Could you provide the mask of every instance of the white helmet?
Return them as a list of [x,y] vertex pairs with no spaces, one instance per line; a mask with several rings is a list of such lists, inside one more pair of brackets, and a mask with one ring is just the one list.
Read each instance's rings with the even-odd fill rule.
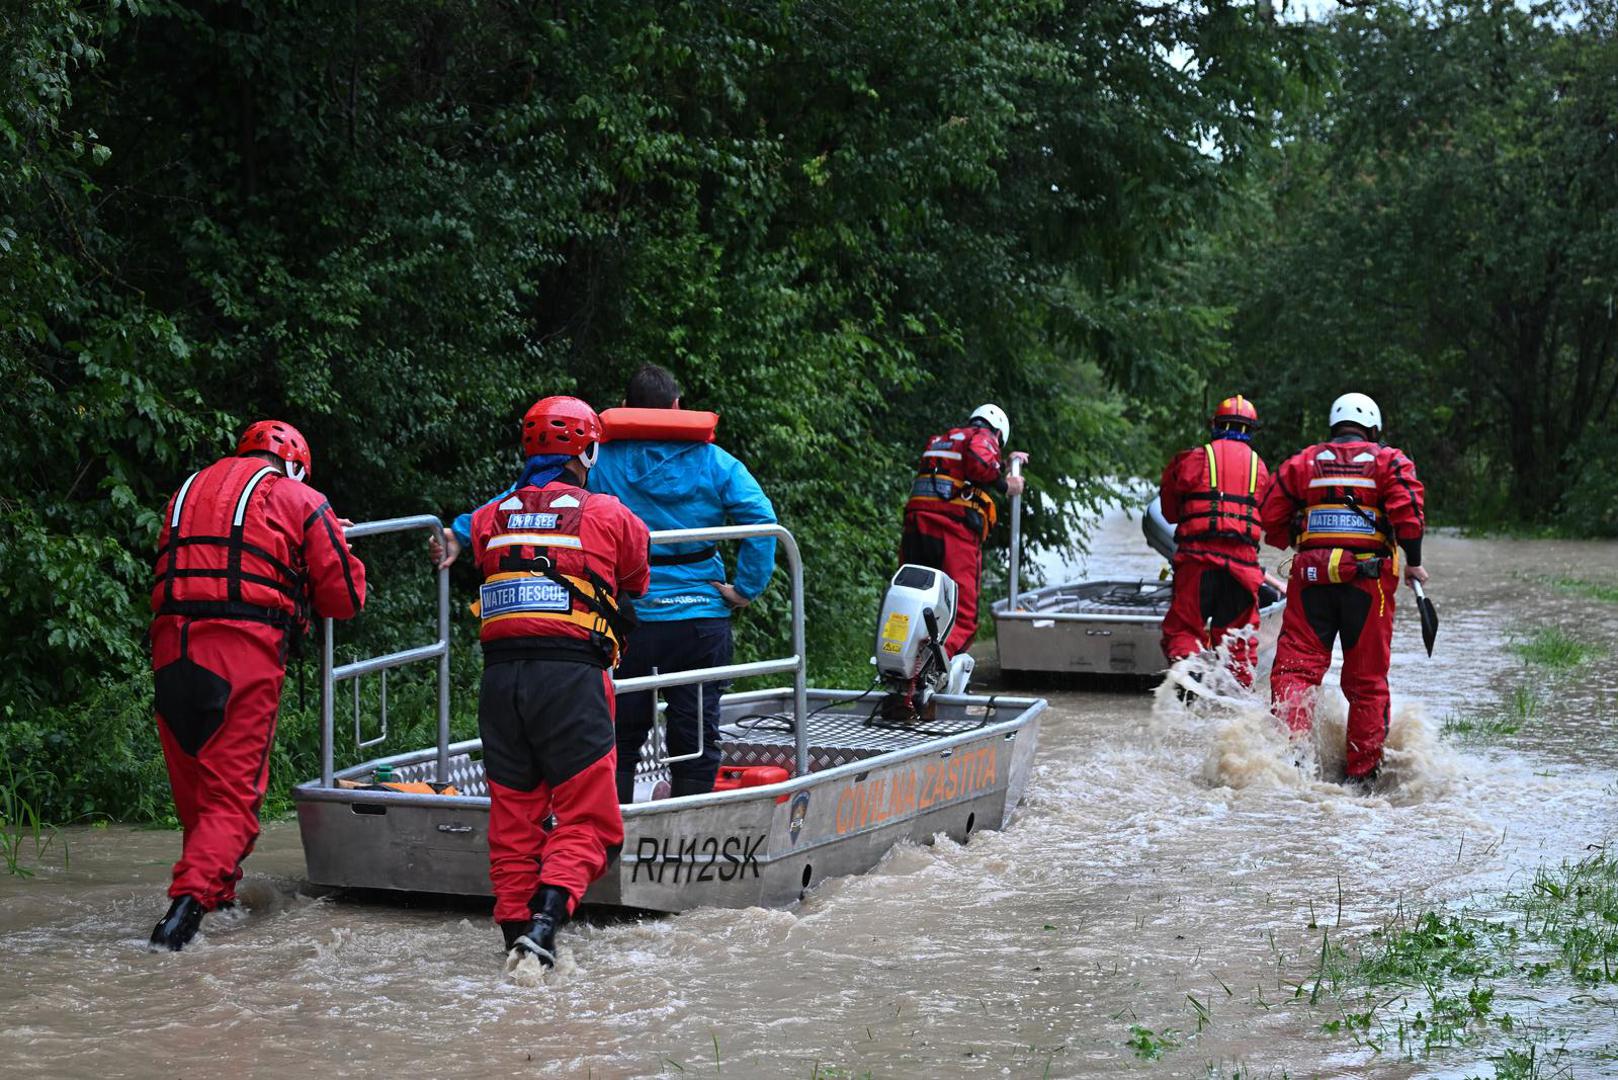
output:
[[1368,396],[1360,393],[1347,393],[1337,398],[1333,403],[1330,410],[1328,427],[1332,428],[1343,422],[1350,422],[1364,428],[1374,436],[1378,434],[1382,426],[1382,418],[1380,410],[1376,402]]
[[981,420],[997,433],[1003,447],[1008,441],[1010,432],[1009,419],[1004,411],[997,405],[990,403],[979,406],[971,415],[970,420],[974,421]]

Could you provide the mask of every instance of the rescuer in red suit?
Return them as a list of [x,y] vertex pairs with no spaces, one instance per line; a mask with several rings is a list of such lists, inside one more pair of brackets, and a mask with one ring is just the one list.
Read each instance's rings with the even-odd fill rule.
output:
[[241,866],[259,834],[258,812],[267,787],[270,754],[289,643],[313,617],[350,618],[365,601],[365,566],[350,553],[343,533],[348,522],[335,516],[327,499],[305,482],[311,471],[311,451],[301,434],[285,422],[260,420],[245,431],[235,453],[190,476],[169,501],[162,520],[151,603],[155,615],[150,632],[158,728],[183,836],[182,855],[173,868],[170,909],[151,935],[151,946],[178,951],[194,936],[205,913],[233,903]]
[[1421,542],[1424,531],[1424,492],[1410,458],[1380,441],[1382,420],[1378,405],[1364,394],[1350,393],[1336,399],[1329,414],[1331,439],[1304,449],[1280,465],[1261,503],[1260,516],[1268,544],[1295,548],[1283,625],[1271,678],[1272,708],[1295,734],[1310,731],[1316,691],[1330,665],[1334,640],[1342,638],[1344,657],[1340,686],[1348,701],[1346,779],[1369,785],[1380,767],[1389,721],[1388,675],[1396,591],[1400,582],[1400,551],[1404,554],[1403,580],[1426,583],[1428,573],[1421,565]]
[[473,554],[483,579],[478,606],[485,665],[479,703],[479,725],[491,804],[488,835],[496,920],[502,929],[510,971],[529,957],[546,967],[554,965],[555,935],[622,845],[624,830],[615,781],[616,751],[612,673],[634,619],[627,598],[644,594],[649,578],[649,533],[643,522],[612,496],[586,491],[588,473],[596,459],[603,429],[595,411],[575,397],[549,397],[534,404],[524,416],[522,444],[527,463],[515,489],[473,512],[470,530]]
[[[1166,521],[1177,523],[1173,578],[1173,602],[1163,624],[1162,648],[1170,663],[1219,645],[1229,631],[1259,626],[1258,593],[1265,574],[1257,557],[1262,536],[1257,507],[1270,475],[1264,463],[1248,442],[1259,419],[1252,403],[1238,394],[1219,403],[1212,420],[1212,438],[1207,444],[1180,452],[1163,471],[1159,501]],[[1232,641],[1229,653],[1232,672],[1243,685],[1251,685],[1257,642],[1249,635]]]
[[927,440],[905,509],[899,561],[940,569],[954,581],[958,588],[956,620],[943,647],[950,657],[966,649],[976,633],[983,543],[995,521],[996,511],[991,492],[1019,495],[1024,489],[1023,477],[1006,475],[1005,444],[1009,437],[1009,418],[997,405],[985,404],[973,412],[967,426],[950,429]]

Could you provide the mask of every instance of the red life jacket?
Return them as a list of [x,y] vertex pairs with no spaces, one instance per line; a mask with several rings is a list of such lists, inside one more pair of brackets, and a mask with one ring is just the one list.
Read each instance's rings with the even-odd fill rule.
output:
[[1219,537],[1244,541],[1257,549],[1263,536],[1258,514],[1258,490],[1259,458],[1247,443],[1234,439],[1219,439],[1204,446],[1207,485],[1204,489],[1190,491],[1181,496],[1181,514],[1176,530],[1176,543],[1182,543],[1210,537]]
[[527,486],[476,511],[471,530],[484,583],[473,609],[481,620],[480,639],[485,642],[524,638],[575,638],[595,644],[607,664],[614,666],[634,620],[631,611],[620,610],[614,585],[601,571],[611,574],[618,554],[610,538],[591,525],[590,504],[595,495],[569,484],[543,488]]
[[157,615],[250,620],[287,628],[306,622],[304,576],[290,537],[265,513],[270,491],[279,483],[288,482],[276,468],[254,457],[229,457],[204,468],[186,480],[169,505],[156,561],[152,608]]
[[1393,554],[1396,549],[1393,532],[1379,495],[1380,455],[1361,442],[1345,443],[1327,442],[1305,450],[1303,456],[1308,467],[1307,491],[1301,495],[1305,504],[1297,519],[1296,547],[1301,551],[1316,548],[1342,548],[1351,551]]
[[998,439],[990,429],[974,425],[949,430],[929,440],[923,452],[906,506],[907,512],[940,513],[961,519],[978,532],[980,539],[986,538],[996,521],[997,511],[993,498],[983,485],[992,484],[1000,476],[1000,451]]

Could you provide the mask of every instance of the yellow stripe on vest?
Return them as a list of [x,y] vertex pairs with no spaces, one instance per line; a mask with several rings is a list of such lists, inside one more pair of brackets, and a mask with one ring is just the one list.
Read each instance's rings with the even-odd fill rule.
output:
[[1212,443],[1207,443],[1204,448],[1208,464],[1210,490],[1218,490],[1218,476],[1215,452]]

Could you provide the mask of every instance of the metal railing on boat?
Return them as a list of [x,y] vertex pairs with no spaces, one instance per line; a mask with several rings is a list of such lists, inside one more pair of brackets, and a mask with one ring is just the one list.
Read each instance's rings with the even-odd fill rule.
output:
[[[335,698],[337,683],[354,680],[355,745],[361,749],[383,742],[387,736],[387,673],[392,669],[429,660],[437,661],[437,779],[441,784],[449,781],[450,740],[449,665],[449,570],[442,568],[435,571],[437,598],[437,640],[432,643],[335,665],[334,620],[322,620],[321,681],[321,786],[329,788],[335,784]],[[737,541],[760,538],[774,538],[786,562],[790,576],[792,654],[783,657],[618,680],[613,683],[618,694],[792,672],[796,775],[808,775],[807,682],[804,588],[801,556],[793,534],[778,524],[755,524],[651,532],[652,544]],[[429,514],[358,523],[345,531],[349,539],[426,529],[443,545],[446,539],[442,521]],[[369,674],[380,674],[380,734],[365,740],[361,730],[359,680]]]

